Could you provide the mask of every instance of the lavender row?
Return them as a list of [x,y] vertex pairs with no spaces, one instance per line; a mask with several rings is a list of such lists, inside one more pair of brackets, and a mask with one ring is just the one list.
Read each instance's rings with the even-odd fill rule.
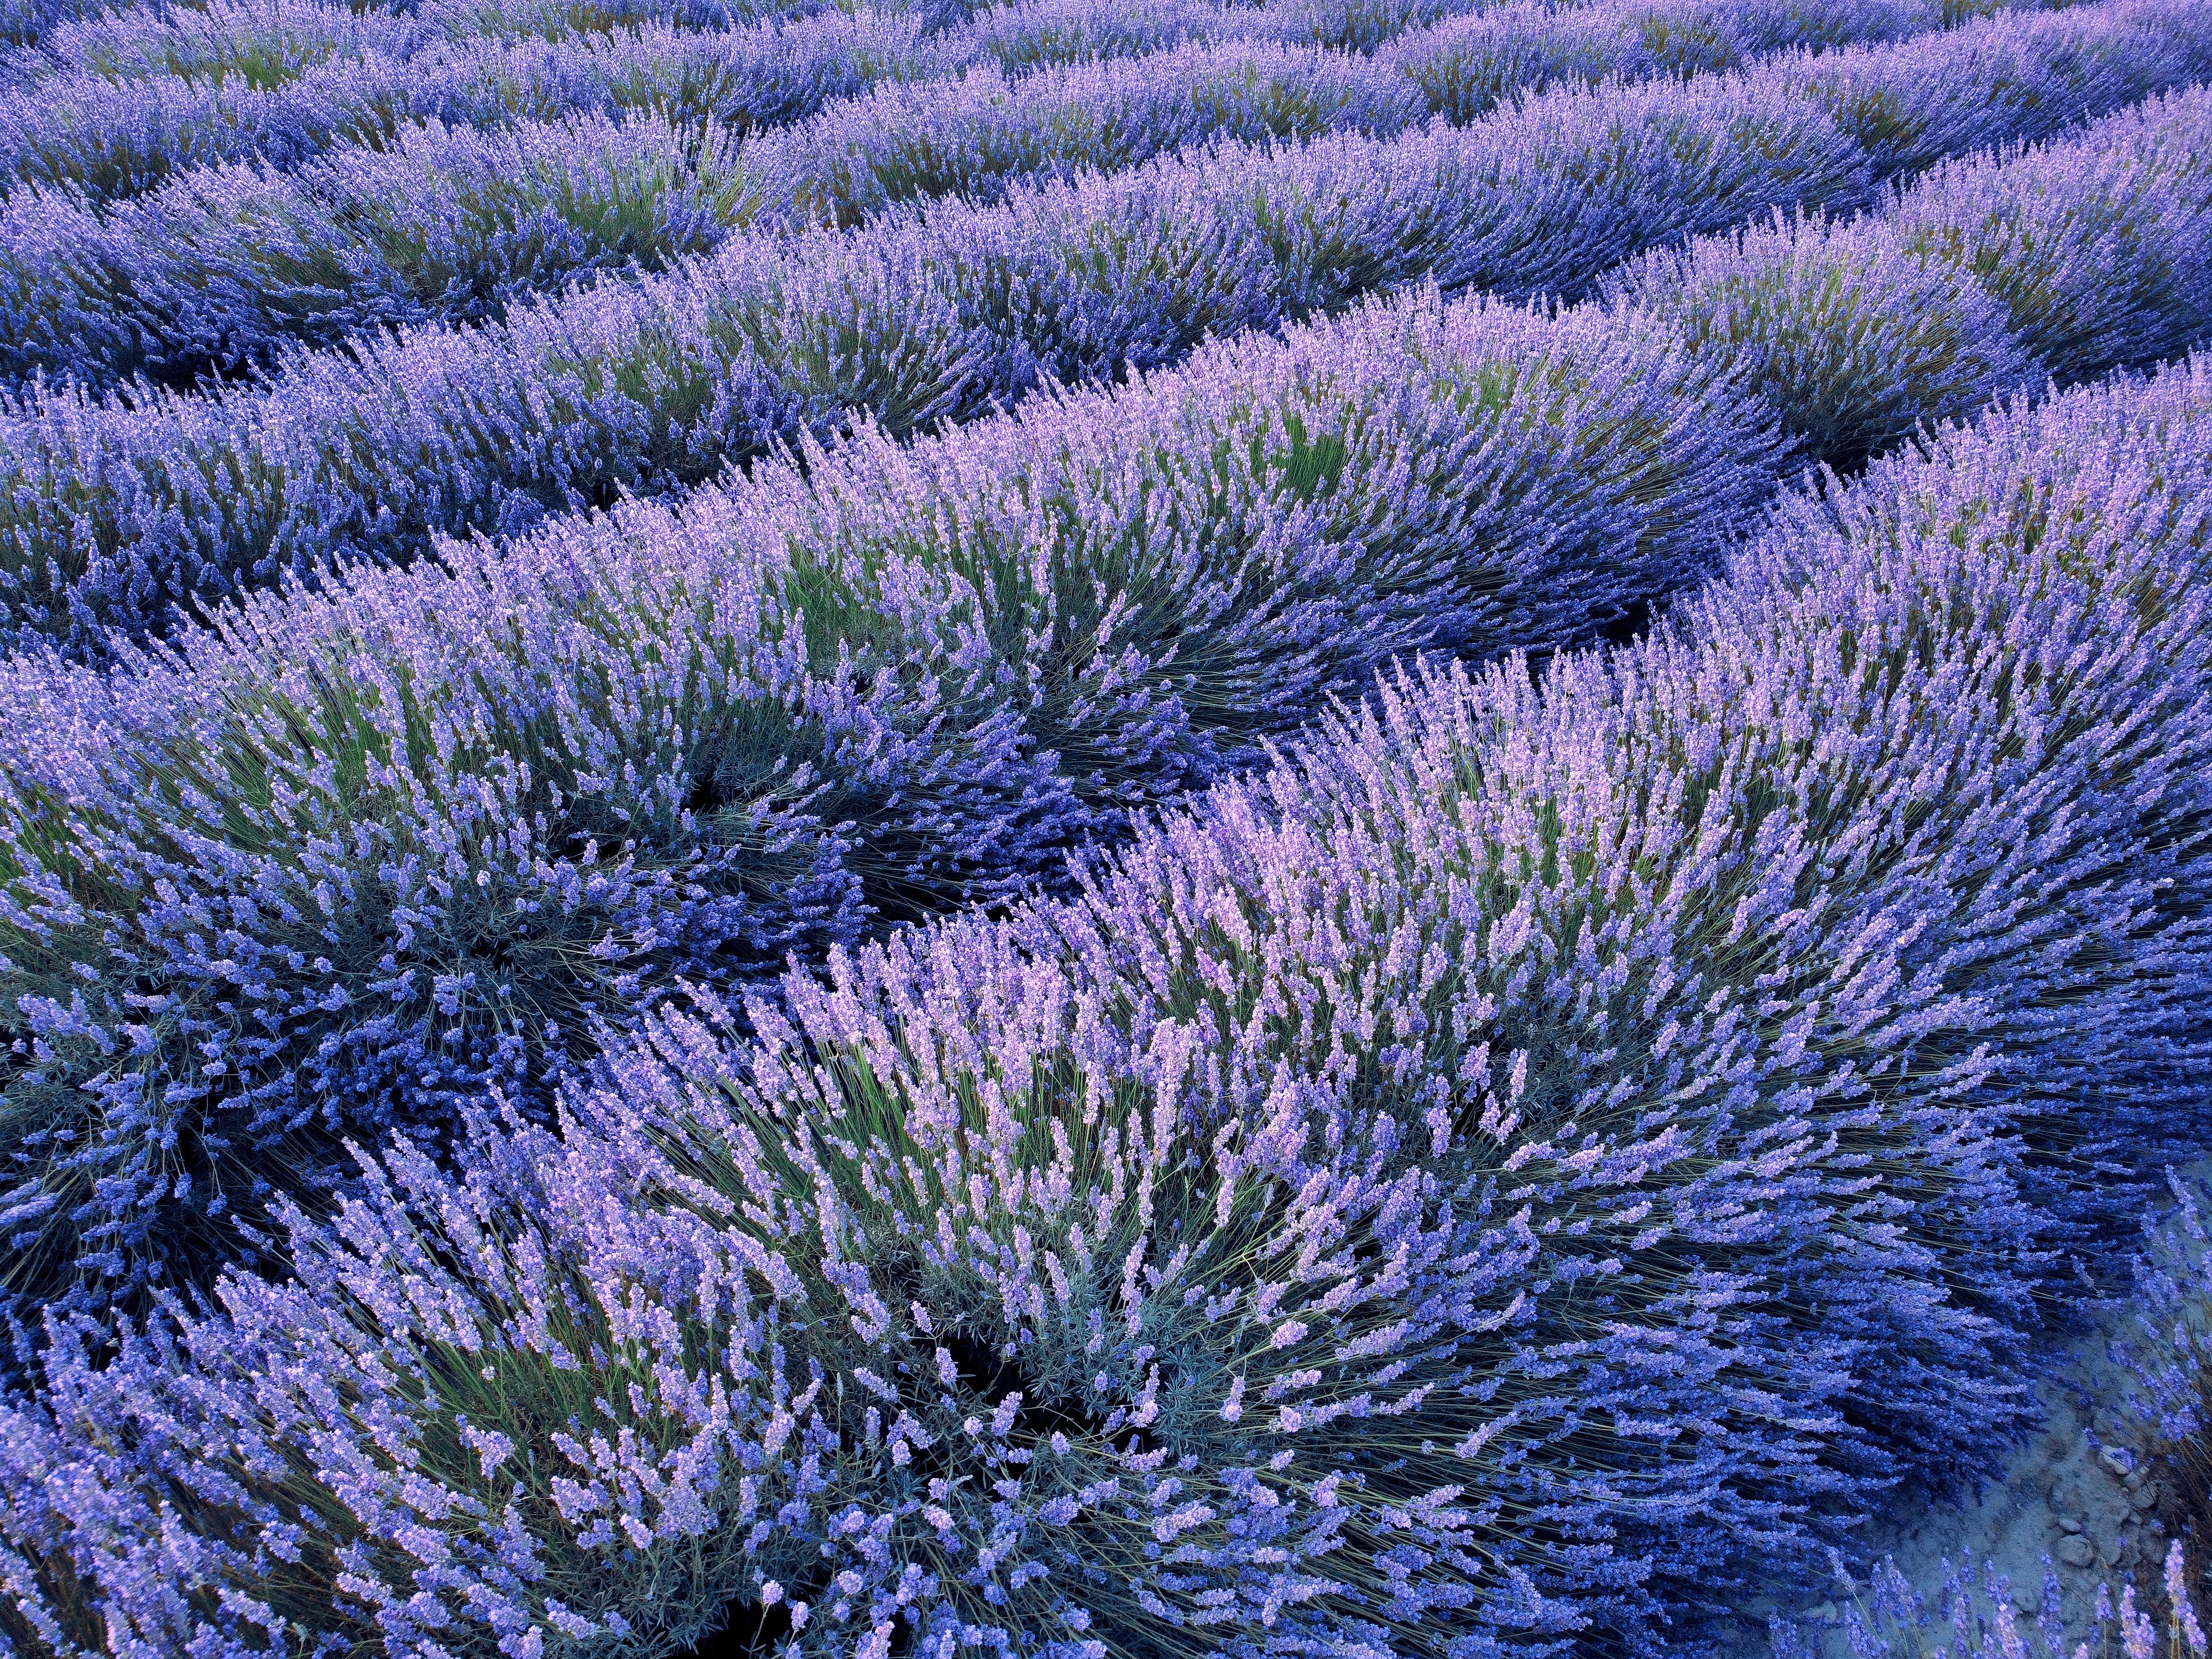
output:
[[[511,548],[448,545],[441,566],[353,573],[321,594],[270,595],[113,673],[21,659],[4,689],[0,945],[21,1047],[4,1073],[15,1180],[0,1194],[29,1298],[135,1297],[271,1193],[342,1182],[343,1134],[441,1136],[490,1090],[529,1106],[616,1029],[686,984],[742,985],[935,911],[1009,898],[1062,873],[1068,849],[1117,837],[1128,813],[1212,784],[1394,658],[1568,645],[1710,570],[1792,465],[1774,424],[1832,406],[1857,411],[1851,444],[1904,434],[2043,378],[2030,342],[2071,344],[2069,376],[2175,350],[2212,318],[2212,91],[2111,117],[2075,143],[1944,168],[1882,220],[1718,240],[1636,276],[1637,305],[1552,311],[1420,294],[1277,340],[1249,335],[1123,390],[1066,395],[907,446],[878,432],[666,504],[561,522]],[[1986,291],[1972,273],[2002,252],[2010,287]]]
[[74,193],[92,205],[141,192],[185,169],[240,161],[292,172],[332,149],[381,147],[416,122],[496,128],[523,119],[644,112],[689,125],[711,124],[737,131],[790,119],[891,76],[943,71],[920,18],[865,12],[851,16],[836,13],[727,31],[687,31],[663,24],[568,36],[449,43],[399,60],[380,55],[318,64],[285,85],[264,88],[231,79],[200,85],[173,75],[117,84],[96,75],[72,75],[0,94],[0,187]]
[[[929,7],[823,13],[708,32],[652,21],[620,27],[621,16],[510,0],[477,38],[453,41],[431,30],[409,57],[378,51],[262,73],[256,80],[186,74],[192,63],[123,82],[86,69],[0,94],[0,190],[31,186],[80,191],[94,203],[138,192],[188,167],[246,161],[289,171],[333,148],[386,143],[410,121],[498,126],[514,120],[636,110],[744,131],[789,121],[885,82],[939,78],[974,64],[998,64],[1011,72],[1047,63],[1130,55],[1194,40],[1341,46],[1354,39],[1378,44],[1399,30],[1458,11],[1468,0],[1305,0],[1261,9],[1181,0],[1121,7],[1108,0],[1020,0],[978,14],[972,23],[938,32]],[[1808,23],[1793,25],[1788,0],[1764,0],[1773,10],[1767,33],[1818,39],[1831,0],[1810,7]],[[158,59],[181,49],[166,38],[134,45],[125,25],[109,23],[114,55]],[[257,44],[222,38],[199,54],[241,56]],[[477,15],[465,6],[447,32]]]
[[244,166],[191,169],[150,195],[97,211],[67,196],[24,191],[0,204],[0,375],[15,383],[45,374],[103,384],[136,377],[180,387],[246,373],[287,344],[339,347],[360,333],[434,319],[466,323],[502,316],[516,301],[605,272],[652,271],[714,250],[752,215],[759,197],[732,137],[714,129],[680,128],[660,118],[588,116],[496,130],[406,125],[385,148],[339,149],[287,176]]
[[574,0],[434,0],[430,5],[397,9],[331,3],[331,0],[210,0],[210,3],[137,5],[67,19],[44,33],[37,47],[0,56],[0,80],[32,88],[56,76],[88,76],[116,84],[171,79],[194,85],[234,80],[265,90],[293,82],[313,67],[340,59],[406,58],[444,44],[610,31],[624,22],[675,21],[730,28],[745,23],[717,7],[713,16],[695,15],[689,0],[671,5],[599,6]]
[[787,221],[858,225],[903,201],[957,194],[975,202],[1000,199],[1021,181],[1126,169],[1158,155],[1202,143],[1304,137],[1341,130],[1384,136],[1419,125],[1439,112],[1461,124],[1486,113],[1516,90],[1539,92],[1553,84],[1719,72],[1791,47],[1901,40],[1942,27],[1945,15],[1936,0],[1853,0],[1723,9],[1700,0],[1682,6],[1603,0],[1562,9],[1525,4],[1400,35],[1367,58],[1315,51],[1200,45],[1138,58],[1047,69],[1016,80],[979,68],[950,82],[888,85],[755,141],[746,153],[773,211]]
[[1540,87],[1581,68],[1641,76],[1725,67],[1794,34],[1846,35],[1859,23],[1876,40],[1937,26],[1936,12],[1886,1],[1777,12],[1765,30],[1723,26],[1705,0],[1669,10],[1645,0],[1609,0],[1560,13],[1525,6],[1398,40],[1387,63],[1307,47],[1200,45],[1009,81],[996,69],[915,83],[838,105],[796,128],[754,138],[736,155],[712,125],[701,136],[649,117],[614,131],[603,118],[520,126],[500,138],[405,125],[379,149],[343,147],[282,178],[254,167],[193,168],[139,198],[96,208],[72,192],[19,190],[0,209],[0,380],[63,379],[99,387],[140,376],[177,388],[264,367],[285,346],[335,347],[365,329],[497,318],[517,299],[601,270],[654,269],[714,247],[744,227],[879,218],[895,202],[946,193],[992,200],[1024,179],[1120,170],[1190,145],[1407,131],[1432,113],[1422,75],[1456,108],[1476,113],[1474,92],[1525,73]]
[[30,42],[0,50],[0,79],[27,85],[57,75],[85,74],[115,82],[174,76],[189,82],[236,78],[267,89],[295,79],[310,67],[335,58],[408,58],[439,44],[609,31],[626,24],[654,22],[702,30],[742,28],[762,21],[799,17],[823,9],[817,0],[429,0],[429,3],[350,5],[339,0],[158,0],[110,9],[63,4]]
[[678,274],[566,295],[476,331],[426,329],[292,362],[269,387],[206,398],[152,393],[127,401],[45,389],[0,414],[0,579],[9,639],[56,638],[81,654],[109,650],[114,635],[166,632],[182,614],[335,559],[409,560],[441,533],[515,534],[542,516],[686,487],[781,446],[872,422],[896,435],[1017,399],[1047,380],[1077,381],[1177,361],[1201,340],[1339,311],[1364,295],[1431,279],[1445,289],[1573,295],[1638,249],[1741,223],[1780,206],[1840,209],[1869,198],[1875,181],[1984,142],[2031,137],[2198,74],[2206,44],[2188,9],[2130,0],[2070,14],[2009,17],[1904,44],[1784,60],[1753,76],[1556,91],[1458,129],[1168,157],[1127,173],[1022,191],[995,209],[953,204],[854,234],[742,237]]
[[112,1640],[226,1659],[257,1651],[527,1654],[599,1640],[666,1654],[739,1608],[804,1659],[907,1651],[1100,1659],[1111,1650],[1434,1657],[1698,1646],[1737,1595],[1796,1583],[1900,1474],[1978,1471],[2014,1429],[2049,1247],[2102,1202],[2129,1137],[2200,1130],[2212,875],[2212,362],[2013,410],[1837,491],[1795,500],[1719,583],[1647,643],[1553,662],[1392,676],[1259,775],[1155,821],[1074,900],[930,927],[790,981],[736,1039],[714,1000],[659,1016],[568,1102],[561,1133],[480,1124],[459,1179],[403,1144],[374,1157],[327,1232],[296,1218],[288,1282],[228,1276],[216,1315],[162,1321],[106,1364],[58,1316],[40,1400],[6,1410],[7,1634],[40,1658]]

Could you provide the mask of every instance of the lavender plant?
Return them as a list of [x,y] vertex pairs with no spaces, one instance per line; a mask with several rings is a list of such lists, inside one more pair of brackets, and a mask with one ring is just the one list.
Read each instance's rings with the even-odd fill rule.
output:
[[[1002,209],[945,209],[849,238],[740,238],[682,275],[527,308],[495,331],[426,330],[293,364],[267,388],[216,400],[149,395],[127,401],[40,389],[0,416],[9,486],[0,519],[10,637],[58,636],[78,653],[104,652],[107,630],[161,632],[191,609],[333,557],[409,558],[440,532],[507,531],[538,514],[690,485],[738,459],[871,416],[895,433],[974,413],[1037,386],[1176,360],[1205,337],[1338,309],[1364,294],[1433,278],[1447,288],[1570,293],[1637,249],[1741,223],[1779,205],[1850,205],[1867,191],[1863,158],[1815,107],[1790,92],[1796,70],[1759,78],[1556,93],[1468,127],[1376,140],[1342,136],[1284,153],[1240,148],[1018,194]],[[2032,116],[2185,78],[2193,59],[2175,13],[2130,0],[2094,11],[1982,26],[2041,44],[1997,50],[1959,34],[1895,46],[1898,82],[1956,101],[1944,64],[2046,52],[2051,64]]]
[[1846,469],[1905,440],[1919,423],[1960,417],[2003,391],[2054,375],[2063,382],[2160,359],[2199,335],[2212,309],[2212,247],[2197,227],[2207,198],[2198,163],[2206,106],[2195,93],[2148,102],[2098,124],[2096,141],[1991,155],[1940,169],[1898,198],[1883,216],[1843,225],[1799,218],[1647,256],[1608,276],[1603,289],[1612,303],[1634,305],[1674,322],[1699,352],[1726,363],[1774,405],[1810,459]]
[[265,90],[296,79],[308,69],[337,58],[357,58],[374,52],[404,57],[425,42],[423,21],[381,9],[358,12],[318,0],[206,0],[204,4],[135,8],[118,13],[102,12],[63,21],[45,33],[33,57],[11,65],[16,76],[34,80],[52,70],[74,70],[112,82],[132,82],[153,76],[173,76],[189,84],[234,82]]
[[1012,0],[977,10],[958,33],[976,48],[976,62],[992,64],[1010,76],[1048,64],[1130,58],[1199,40],[1289,40],[1301,38],[1297,18],[1277,9],[1238,7],[1210,0]]
[[1018,181],[1124,170],[1155,156],[1215,141],[1253,144],[1344,131],[1390,135],[1416,125],[1427,111],[1407,78],[1366,60],[1308,47],[1197,42],[1126,60],[1048,67],[1012,81],[994,69],[975,68],[955,80],[888,86],[765,137],[746,152],[768,199],[793,220],[852,226],[881,216],[895,202],[954,194],[975,203],[999,200]]
[[1647,256],[1607,279],[1610,302],[1647,309],[1680,326],[1694,349],[1726,362],[1780,410],[1784,425],[1813,461],[1849,470],[1909,439],[1918,422],[1961,419],[2002,393],[2039,382],[2048,371],[2015,338],[2004,309],[1971,273],[1955,264],[1927,261],[1900,247],[1890,225],[1877,220],[1844,225],[1779,215],[1767,225]]
[[1251,778],[1155,820],[1074,899],[911,932],[753,1005],[744,1039],[711,997],[658,1016],[568,1102],[562,1131],[487,1130],[464,1177],[391,1151],[326,1231],[297,1227],[292,1282],[226,1278],[221,1313],[131,1338],[104,1370],[64,1328],[47,1351],[48,1393],[13,1413],[6,1535],[15,1632],[69,1633],[68,1609],[226,1655],[280,1627],[300,1650],[522,1653],[687,1635],[659,1615],[730,1596],[788,1613],[774,1643],[820,1654],[1342,1651],[1447,1656],[1689,1638],[1732,1579],[1800,1569],[1899,1473],[1984,1455],[2020,1415],[2021,1335],[2052,1242],[2109,1196],[2117,1146],[2198,1127],[2210,826],[2212,617],[2201,595],[2212,501],[2212,361],[2006,412],[1789,507],[1718,583],[1635,647],[1559,658],[1538,685],[1516,665],[1396,672]]
[[1708,73],[1741,67],[1753,57],[1796,47],[1813,49],[1902,40],[1945,26],[1942,7],[1919,0],[1798,3],[1790,0],[1771,3],[1651,5],[1647,0],[1604,0],[1564,8],[1524,0],[1459,18],[1380,48],[1376,55],[1412,79],[1434,111],[1457,123],[1470,120],[1522,92],[1535,92],[1560,82]]
[[2212,291],[2204,288],[2212,255],[2200,225],[2206,200],[2203,177],[2186,158],[2202,141],[2187,106],[2151,100],[2130,139],[2124,118],[2104,124],[2114,143],[2106,149],[2052,149],[2039,156],[1972,157],[1942,165],[1915,185],[1893,215],[1897,242],[1905,253],[1966,270],[2001,303],[2014,337],[2062,382],[2166,359],[2203,336],[2212,319]]

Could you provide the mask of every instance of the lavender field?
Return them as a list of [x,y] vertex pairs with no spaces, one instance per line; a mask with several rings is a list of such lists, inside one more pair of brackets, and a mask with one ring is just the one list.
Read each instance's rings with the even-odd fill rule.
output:
[[[0,0],[0,1659],[2212,1659],[2212,6],[2180,0]],[[1923,1583],[1887,1553],[1899,1514],[1987,1489],[2044,1430],[2061,1344],[2111,1328],[2100,1502],[2033,1585],[1959,1551]]]

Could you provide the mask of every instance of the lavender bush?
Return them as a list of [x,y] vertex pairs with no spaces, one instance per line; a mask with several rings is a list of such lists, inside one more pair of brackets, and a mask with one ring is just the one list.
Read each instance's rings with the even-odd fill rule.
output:
[[954,80],[885,87],[763,138],[746,152],[767,198],[792,219],[851,226],[880,216],[895,202],[952,194],[976,203],[999,200],[1018,181],[1123,170],[1156,156],[1216,141],[1251,144],[1345,131],[1389,135],[1417,125],[1428,112],[1416,87],[1405,76],[1364,59],[1308,47],[1199,42],[1125,60],[1045,68],[1011,81],[998,70],[977,68]]
[[[106,629],[161,632],[191,609],[337,557],[407,558],[441,531],[509,533],[542,514],[686,485],[765,449],[872,418],[900,434],[1022,395],[1044,378],[1073,380],[1173,361],[1208,334],[1269,326],[1431,276],[1446,288],[1569,293],[1637,249],[1735,225],[1780,205],[1849,205],[1866,196],[1865,158],[1794,87],[1797,68],[1747,79],[1558,92],[1464,128],[1374,140],[1344,135],[1286,153],[1238,148],[1018,194],[1000,209],[946,209],[846,238],[741,238],[684,274],[525,308],[496,330],[426,330],[293,363],[270,387],[214,399],[151,395],[127,401],[41,390],[0,415],[8,485],[0,525],[13,638],[52,635],[88,655],[107,649]],[[2130,0],[2097,10],[1997,22],[1887,48],[1895,90],[1957,103],[1969,93],[1945,68],[1999,66],[1993,122],[2044,126],[2186,77],[2192,59],[2179,14]],[[2004,112],[2039,53],[2035,100]]]
[[1525,0],[1471,14],[1377,49],[1376,57],[1411,78],[1435,112],[1457,123],[1471,120],[1520,92],[1539,92],[1560,82],[1706,73],[1741,67],[1752,58],[1796,47],[1814,50],[1910,38],[1954,21],[1942,6],[1920,0],[1842,1],[1752,0],[1738,4],[1691,3],[1665,6],[1601,0],[1565,8]]
[[1845,468],[1905,440],[1920,423],[1959,418],[2002,391],[2052,375],[2063,382],[2161,360],[2201,337],[2212,319],[2212,245],[2205,240],[2206,177],[2195,161],[2204,138],[2203,100],[2192,94],[2177,100],[2156,100],[2098,124],[2096,143],[1978,156],[1939,167],[1876,218],[1842,226],[1799,217],[1650,255],[1609,276],[1603,288],[1612,303],[1633,305],[1674,322],[1703,356],[1727,363],[1773,404],[1811,459]]
[[720,1595],[751,1602],[799,1653],[1101,1653],[1108,1644],[1223,1652],[1477,1653],[1681,1639],[1743,1578],[1796,1571],[1901,1472],[1973,1462],[2019,1416],[2020,1337],[2052,1241],[2109,1194],[2112,1151],[2200,1127],[2212,632],[2201,592],[2212,496],[2212,361],[2008,412],[1789,506],[1729,574],[1636,647],[1559,658],[1537,685],[1519,664],[1395,673],[1250,779],[1156,820],[1074,900],[933,926],[791,981],[737,1041],[712,998],[659,1017],[568,1103],[562,1133],[485,1126],[459,1181],[404,1149],[382,1154],[327,1232],[297,1225],[292,1280],[225,1279],[222,1312],[131,1334],[106,1367],[58,1325],[44,1396],[7,1420],[9,1634],[63,1652],[87,1620],[225,1656],[279,1632],[295,1650],[532,1654],[602,1641],[665,1651]]
[[1727,362],[1779,410],[1784,427],[1813,460],[1849,469],[1909,438],[1920,422],[1960,419],[2004,392],[2037,382],[2047,373],[2014,336],[2003,309],[1968,270],[1900,249],[1892,225],[1877,220],[1839,226],[1800,216],[1648,256],[1607,281],[1610,301],[1648,310],[1677,325],[1700,355]]
[[19,54],[7,66],[12,79],[35,82],[47,73],[72,70],[118,82],[173,76],[188,83],[234,81],[264,90],[284,83],[333,58],[359,58],[373,52],[404,57],[428,42],[432,32],[442,33],[436,20],[375,9],[359,12],[319,0],[211,0],[204,5],[134,8],[117,13],[101,11],[63,21],[44,33],[35,52]]
[[2062,382],[2171,357],[2206,334],[2212,297],[2202,286],[2212,259],[2206,240],[2204,178],[2190,161],[2169,167],[2168,154],[2191,155],[2201,139],[2191,122],[2172,123],[2167,107],[2154,100],[2130,140],[2124,119],[2102,125],[2113,144],[2099,151],[2052,149],[2038,158],[1983,156],[1942,164],[1917,183],[1893,216],[1895,238],[1905,252],[1966,270],[2001,303],[2014,337]]

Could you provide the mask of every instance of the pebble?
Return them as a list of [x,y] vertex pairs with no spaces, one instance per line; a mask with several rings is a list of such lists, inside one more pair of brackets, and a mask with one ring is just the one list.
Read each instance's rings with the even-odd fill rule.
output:
[[2071,1516],[2061,1515],[2057,1521],[2060,1532],[2069,1535],[2079,1534],[2083,1531],[2083,1524],[2081,1521]]
[[2116,1448],[2104,1447],[2097,1453],[2098,1460],[2115,1479],[2124,1480],[2133,1472],[2130,1462]]
[[2093,1565],[2097,1559],[2094,1545],[2077,1532],[2062,1539],[2054,1553],[2057,1559],[2069,1566],[2084,1570]]

